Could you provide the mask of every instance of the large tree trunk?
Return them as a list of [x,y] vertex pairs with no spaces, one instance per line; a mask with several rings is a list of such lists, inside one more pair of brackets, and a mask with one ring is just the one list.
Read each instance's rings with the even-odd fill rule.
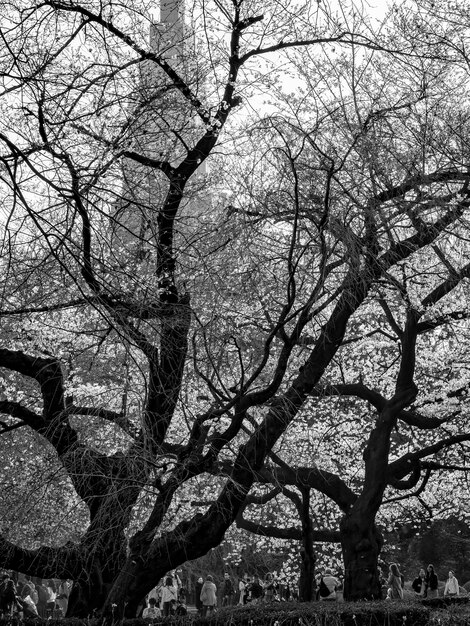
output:
[[81,579],[74,581],[68,602],[67,613],[67,617],[78,617],[83,618],[92,617],[96,612],[100,610],[105,600],[110,587],[103,579],[98,569],[96,569],[88,575],[84,575]]
[[344,599],[349,601],[381,599],[381,588],[378,569],[378,559],[383,543],[383,537],[370,516],[361,516],[360,511],[345,515],[341,522],[340,528],[341,532],[341,542],[345,572],[344,581]]

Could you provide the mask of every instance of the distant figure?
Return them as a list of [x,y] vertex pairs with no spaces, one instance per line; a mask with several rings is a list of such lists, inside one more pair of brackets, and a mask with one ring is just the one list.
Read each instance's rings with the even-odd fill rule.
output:
[[28,596],[32,597],[31,595],[33,592],[34,585],[30,579],[29,577],[26,577],[22,585],[21,590],[19,594],[22,599],[26,598]]
[[17,590],[14,581],[10,577],[5,575],[2,582],[0,589],[0,612],[5,616],[11,616],[18,610],[17,597]]
[[148,602],[148,606],[144,610],[142,616],[143,619],[150,622],[161,617],[161,612],[157,605],[155,597],[151,597]]
[[150,599],[153,598],[155,599],[157,608],[158,607],[160,607],[161,601],[161,584],[159,583],[150,591],[147,597],[147,603],[149,603]]
[[450,597],[454,597],[459,596],[459,583],[451,569],[448,574],[448,578],[446,582],[444,592],[444,596]]
[[256,604],[262,599],[264,592],[262,585],[260,584],[259,577],[255,576],[253,581],[250,586],[250,590],[251,600],[252,604]]
[[252,581],[250,577],[246,575],[244,580],[245,584],[244,593],[244,604],[250,603],[252,598],[251,597],[251,591]]
[[187,607],[184,601],[180,600],[178,600],[177,605],[175,612],[176,617],[177,616],[186,616],[188,613]]
[[319,601],[320,599],[320,586],[322,581],[323,575],[321,571],[317,571],[315,575],[315,601]]
[[387,595],[388,599],[403,599],[403,591],[401,575],[399,570],[397,564],[391,563],[389,567],[389,576],[387,582],[389,589]]
[[336,591],[340,584],[339,580],[333,575],[333,571],[329,568],[325,568],[325,574],[322,579],[322,580],[328,591],[328,595],[323,595],[321,591],[321,580],[320,583],[320,600],[327,601],[336,600],[337,596]]
[[10,576],[7,574],[3,574],[1,578],[0,585],[0,615],[3,611],[3,596],[6,589],[6,585],[9,580],[10,580]]
[[166,576],[165,583],[161,590],[161,605],[162,609],[163,617],[167,617],[173,615],[176,607],[177,597],[177,588],[171,576]]
[[176,570],[171,570],[167,576],[171,576],[173,580],[173,584],[176,588],[177,592],[177,596],[179,599],[180,590],[182,586],[182,582],[178,572],[181,572],[181,570],[175,571]]
[[436,574],[434,570],[434,566],[432,564],[428,565],[425,577],[425,591],[424,596],[430,599],[438,597],[438,579]]
[[46,619],[47,614],[46,610],[48,598],[48,593],[46,587],[43,585],[38,585],[37,587],[38,597],[37,608],[39,616]]
[[264,589],[264,600],[267,602],[272,602],[277,594],[277,589],[278,585],[274,579],[273,574],[269,573],[265,576]]
[[47,601],[48,595],[46,587],[43,585],[39,585],[36,587],[38,594],[38,601],[36,605],[39,615],[39,617],[46,617],[46,611]]
[[201,593],[203,585],[203,578],[199,577],[196,583],[195,588],[195,605],[197,610],[199,614],[202,614],[203,606],[201,599]]
[[425,569],[421,568],[417,577],[413,580],[412,584],[412,588],[418,596],[423,596],[425,591],[425,574],[426,576]]
[[379,566],[377,569],[378,578],[380,590],[380,597],[382,598],[386,597],[387,593],[387,582],[384,575],[381,567]]
[[222,606],[229,606],[233,604],[234,588],[233,583],[228,573],[224,573],[224,579],[222,587]]
[[68,605],[68,600],[70,593],[72,585],[69,581],[61,582],[57,590],[56,605],[61,611],[62,616],[66,616]]
[[244,605],[245,603],[245,593],[246,583],[244,579],[240,578],[238,585],[239,593],[239,597],[238,604],[240,605]]
[[200,596],[203,605],[202,612],[202,617],[212,614],[216,606],[217,602],[217,594],[216,596],[217,589],[212,576],[208,575],[203,585]]
[[37,610],[36,605],[33,601],[29,595],[28,595],[23,598],[16,599],[22,610],[24,618],[38,618],[39,616]]
[[53,580],[49,580],[46,587],[47,595],[46,612],[48,617],[53,617],[54,610],[56,605],[57,592],[55,584]]

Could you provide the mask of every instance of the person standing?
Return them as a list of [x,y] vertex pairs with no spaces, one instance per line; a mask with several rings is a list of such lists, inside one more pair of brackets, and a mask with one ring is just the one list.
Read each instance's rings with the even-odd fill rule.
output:
[[422,596],[424,595],[425,587],[425,574],[426,576],[425,569],[421,568],[417,577],[413,580],[412,584],[412,588],[415,592],[417,595]]
[[244,605],[245,603],[245,593],[246,583],[244,579],[245,578],[240,578],[238,585],[239,593],[239,597],[238,604],[240,605]]
[[47,597],[46,609],[46,613],[48,617],[54,617],[54,611],[56,604],[57,592],[55,584],[53,580],[49,580],[46,587]]
[[212,614],[216,606],[217,602],[217,594],[216,596],[217,589],[212,576],[208,575],[203,585],[200,596],[201,601],[203,606],[202,611],[202,616],[204,617]]
[[263,596],[264,592],[262,585],[260,583],[258,576],[254,576],[254,579],[250,586],[251,601],[253,604],[257,604]]
[[433,565],[429,564],[426,571],[425,580],[425,591],[424,595],[429,599],[436,598],[438,597],[438,578]]
[[37,607],[38,613],[40,617],[45,619],[47,616],[47,612],[46,607],[47,609],[48,593],[45,584],[40,584],[37,586],[38,598]]
[[174,611],[176,607],[177,597],[177,589],[171,576],[167,576],[164,584],[161,591],[161,605],[163,617],[167,617],[174,614]]
[[72,586],[71,582],[67,581],[62,581],[59,585],[57,592],[56,605],[60,609],[62,616],[66,616],[68,605],[68,600]]
[[202,611],[203,605],[200,597],[203,585],[203,578],[199,577],[195,585],[195,604],[198,614],[202,615]]
[[444,594],[445,597],[454,597],[459,596],[459,583],[452,570],[450,570],[448,574],[448,578],[445,585]]
[[264,600],[267,602],[273,602],[274,598],[277,593],[277,584],[274,579],[273,574],[269,573],[266,576],[264,584]]
[[224,579],[222,589],[222,606],[231,606],[233,603],[234,592],[234,588],[233,583],[228,573],[224,573]]
[[389,588],[388,597],[391,599],[403,599],[403,591],[401,575],[397,564],[391,563],[389,567],[389,576],[387,582]]
[[17,610],[17,591],[14,580],[8,575],[4,575],[3,578],[0,591],[0,613],[5,617],[11,617]]

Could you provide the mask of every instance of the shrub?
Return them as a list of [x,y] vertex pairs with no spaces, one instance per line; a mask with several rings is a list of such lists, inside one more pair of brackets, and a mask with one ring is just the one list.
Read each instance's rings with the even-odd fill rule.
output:
[[405,602],[382,601],[378,602],[340,603],[333,602],[264,604],[224,608],[209,618],[195,617],[194,626],[219,626],[223,625],[234,626],[426,626],[430,613],[428,608],[424,607],[418,602]]
[[[192,614],[182,617],[171,617],[155,621],[158,626],[360,626],[427,626],[430,619],[430,609],[415,601],[383,601],[365,602],[354,603],[332,602],[298,603],[278,603],[228,607],[221,609],[213,615],[205,618]],[[24,620],[24,626],[101,626],[101,620],[67,618],[48,620]],[[115,626],[149,626],[148,622],[139,618],[117,622]],[[0,626],[7,626],[7,622],[0,619]]]

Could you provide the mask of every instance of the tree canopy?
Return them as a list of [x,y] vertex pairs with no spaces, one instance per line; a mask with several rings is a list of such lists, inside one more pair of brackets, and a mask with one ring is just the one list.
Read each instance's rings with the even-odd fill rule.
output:
[[[383,540],[376,521],[388,505],[417,498],[449,472],[465,474],[469,434],[467,423],[468,241],[469,193],[467,90],[464,11],[458,8],[443,24],[439,2],[423,23],[421,9],[408,2],[394,7],[380,23],[352,6],[336,11],[321,2],[294,4],[231,2],[187,6],[188,18],[158,23],[147,4],[53,2],[4,4],[0,149],[2,208],[2,383],[0,444],[4,450],[0,551],[4,564],[27,573],[75,579],[71,615],[116,605],[131,612],[165,572],[219,544],[231,524],[265,524],[252,510],[285,496],[302,522],[293,531],[303,542],[306,599],[313,583],[313,540],[341,541],[345,570],[345,596],[351,599],[380,596],[376,564]],[[163,17],[182,7],[163,4]]]

